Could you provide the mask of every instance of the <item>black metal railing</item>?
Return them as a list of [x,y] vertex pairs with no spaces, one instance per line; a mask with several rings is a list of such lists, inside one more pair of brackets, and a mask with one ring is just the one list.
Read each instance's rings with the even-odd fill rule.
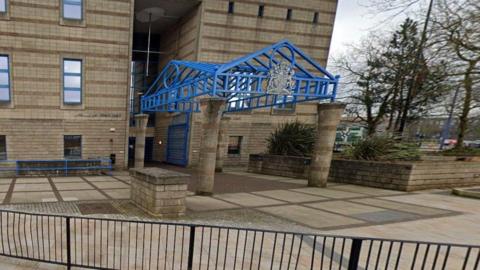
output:
[[0,255],[61,265],[68,267],[78,267],[98,269],[341,269],[479,269],[480,253],[480,246],[351,237],[324,235],[218,226],[161,222],[40,214],[0,210]]

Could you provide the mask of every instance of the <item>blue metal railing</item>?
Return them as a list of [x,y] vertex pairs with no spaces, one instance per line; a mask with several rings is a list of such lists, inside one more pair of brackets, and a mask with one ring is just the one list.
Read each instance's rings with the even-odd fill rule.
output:
[[113,168],[111,159],[105,158],[101,158],[97,159],[69,159],[47,160],[6,160],[0,161],[0,173],[5,172],[14,172],[16,176],[23,175],[37,175],[42,173],[40,172],[45,172],[45,174],[54,174],[58,175],[62,174],[66,176],[73,172],[84,171],[103,171],[110,172]]

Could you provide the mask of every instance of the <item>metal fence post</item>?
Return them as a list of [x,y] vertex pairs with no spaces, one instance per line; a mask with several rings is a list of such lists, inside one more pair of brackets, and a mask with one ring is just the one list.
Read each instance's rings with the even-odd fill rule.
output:
[[68,160],[65,159],[64,168],[64,172],[65,176],[68,176]]
[[188,260],[188,264],[187,268],[188,270],[192,270],[193,266],[194,250],[195,232],[196,226],[191,226],[190,229],[189,247]]
[[67,269],[70,270],[71,268],[71,234],[70,221],[70,217],[66,217],[66,238],[67,256]]
[[362,240],[360,239],[352,239],[352,243],[349,260],[348,269],[349,270],[357,270],[361,249],[362,244]]

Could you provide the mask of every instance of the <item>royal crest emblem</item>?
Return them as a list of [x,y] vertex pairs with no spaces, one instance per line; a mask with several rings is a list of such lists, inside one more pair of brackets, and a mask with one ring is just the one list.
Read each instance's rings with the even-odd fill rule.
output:
[[267,93],[277,95],[291,95],[295,80],[294,79],[294,70],[291,64],[284,61],[282,61],[276,64],[273,64],[268,74],[268,78]]

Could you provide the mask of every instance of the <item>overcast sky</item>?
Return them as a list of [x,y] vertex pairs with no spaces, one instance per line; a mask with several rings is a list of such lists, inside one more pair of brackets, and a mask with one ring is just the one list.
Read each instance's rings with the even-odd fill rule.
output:
[[[332,58],[341,54],[347,50],[347,44],[359,42],[362,38],[367,35],[369,31],[387,31],[393,28],[406,18],[409,14],[403,14],[391,19],[391,13],[386,13],[376,14],[369,11],[371,11],[366,5],[368,4],[368,0],[338,0],[338,5],[332,40],[330,49],[329,62],[330,64]],[[418,10],[418,6],[411,8],[411,10]]]

